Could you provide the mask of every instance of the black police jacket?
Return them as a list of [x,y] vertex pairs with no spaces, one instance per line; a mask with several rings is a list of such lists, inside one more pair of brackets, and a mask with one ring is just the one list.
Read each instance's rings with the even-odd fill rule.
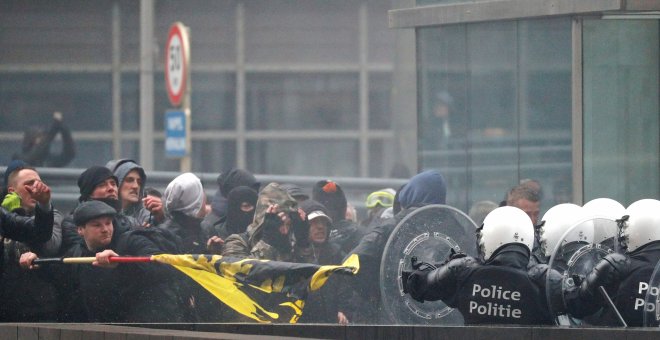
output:
[[431,271],[413,273],[408,281],[408,290],[413,298],[421,301],[441,300],[451,307],[456,308],[462,313],[466,324],[520,324],[531,325],[552,324],[553,320],[550,316],[545,297],[545,276],[548,268],[543,265],[535,266],[528,270],[529,252],[527,248],[518,244],[510,244],[501,247],[485,264],[471,257],[465,257],[452,260],[441,267]]

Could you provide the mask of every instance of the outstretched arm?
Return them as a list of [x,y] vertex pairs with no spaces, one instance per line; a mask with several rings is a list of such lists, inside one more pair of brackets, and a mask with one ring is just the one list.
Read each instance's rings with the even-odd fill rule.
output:
[[[62,140],[62,149],[61,153],[57,154],[48,154],[47,156],[46,165],[53,167],[63,167],[70,163],[75,156],[75,145],[70,130],[63,124],[62,119],[61,113],[55,111],[54,117],[55,121],[54,126],[57,126],[57,130],[61,134]],[[49,142],[49,145],[52,141],[52,138]],[[53,138],[56,136],[54,134]]]

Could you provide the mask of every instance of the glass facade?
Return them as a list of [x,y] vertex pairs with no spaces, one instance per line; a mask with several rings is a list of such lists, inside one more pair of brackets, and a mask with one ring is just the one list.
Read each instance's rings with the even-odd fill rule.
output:
[[[154,170],[179,170],[179,160],[165,158],[163,148],[164,112],[170,108],[164,84],[164,50],[169,26],[177,20],[190,27],[191,55],[192,171],[215,172],[233,166],[242,166],[254,171],[277,175],[387,176],[395,157],[384,152],[369,153],[370,145],[377,144],[389,149],[394,140],[390,104],[395,38],[387,23],[389,3],[377,1],[305,1],[281,0],[264,2],[248,1],[208,1],[158,0],[153,2],[154,34],[153,110]],[[113,111],[119,112],[121,158],[139,159],[141,106],[140,79],[140,33],[142,25],[140,1],[117,1],[95,5],[81,0],[55,4],[27,1],[5,1],[0,6],[0,41],[5,47],[0,53],[0,140],[12,150],[19,148],[24,126],[47,123],[54,111],[61,111],[78,144],[78,155],[69,166],[83,168],[113,159]],[[311,167],[304,159],[283,165],[273,156],[264,156],[274,151],[310,155],[325,155],[326,161]],[[13,153],[1,153],[0,164],[7,164]],[[281,134],[277,131],[286,131],[287,140],[280,142]],[[113,76],[119,80],[119,86],[113,88]]]
[[660,91],[659,82],[660,76],[659,67],[660,55],[659,20],[585,20],[583,25],[584,109],[583,137],[584,145],[584,201],[600,197],[613,198],[626,206],[640,198],[660,198],[660,112],[659,103]]
[[564,197],[554,197],[553,192],[562,193],[571,188],[571,22],[568,18],[525,20],[455,25],[417,29],[418,38],[419,154],[420,168],[439,168],[448,178],[448,204],[467,210],[474,202],[485,200],[500,202],[509,188],[526,178],[540,180],[547,195],[543,205],[552,206]]

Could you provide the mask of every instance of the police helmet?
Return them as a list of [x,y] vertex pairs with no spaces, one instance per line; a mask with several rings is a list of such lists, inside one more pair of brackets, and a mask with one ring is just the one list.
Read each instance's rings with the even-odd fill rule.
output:
[[584,212],[587,218],[594,218],[599,217],[606,218],[614,220],[620,219],[624,215],[625,211],[625,207],[620,203],[615,200],[608,198],[597,198],[588,202],[583,205]]
[[508,244],[517,243],[525,245],[531,252],[534,240],[534,227],[530,218],[523,210],[512,206],[505,206],[494,209],[486,216],[478,236],[478,244],[480,252],[484,260],[489,260],[493,253],[501,247]]
[[626,217],[623,218],[622,229],[622,244],[627,247],[627,252],[632,252],[641,247],[651,242],[660,240],[660,201],[653,199],[642,199],[631,204],[625,211]]
[[[564,243],[577,242],[591,242],[593,239],[594,231],[591,224],[581,223],[577,225],[575,224],[582,220],[582,207],[571,203],[562,203],[552,207],[543,215],[540,230],[539,228],[540,244],[545,256],[551,256],[555,248],[560,242]],[[562,239],[559,239],[572,227],[571,232]]]

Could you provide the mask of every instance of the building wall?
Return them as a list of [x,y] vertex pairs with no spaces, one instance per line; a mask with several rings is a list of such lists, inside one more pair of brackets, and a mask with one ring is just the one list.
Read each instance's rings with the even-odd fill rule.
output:
[[[391,99],[396,39],[395,32],[387,27],[388,1],[324,1],[320,0],[230,1],[210,1],[156,0],[153,7],[154,15],[153,134],[154,146],[154,170],[178,170],[179,160],[164,158],[163,133],[163,116],[169,105],[164,83],[164,47],[169,26],[177,20],[190,27],[191,44],[192,116],[192,170],[213,172],[233,166],[245,167],[257,173],[300,175],[388,177],[393,164],[403,160],[392,151],[396,141]],[[77,142],[78,154],[71,167],[86,167],[118,157],[140,158],[140,28],[140,1],[67,2],[3,1],[0,10],[0,40],[4,47],[0,54],[0,144],[7,152],[0,154],[0,163],[6,163],[19,145],[26,126],[46,125],[53,111],[61,111]],[[119,149],[113,150],[113,110],[118,115]],[[113,76],[119,80],[119,86],[113,88]],[[408,164],[412,172],[416,164]]]

